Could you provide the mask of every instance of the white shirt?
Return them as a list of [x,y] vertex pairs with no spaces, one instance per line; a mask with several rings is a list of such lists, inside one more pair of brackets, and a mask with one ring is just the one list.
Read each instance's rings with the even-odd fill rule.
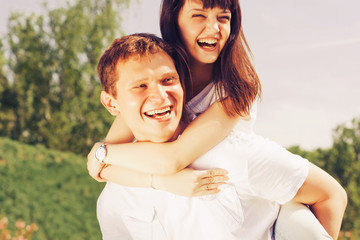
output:
[[[142,188],[129,188],[108,182],[98,200],[98,217],[104,240],[121,239],[153,239],[157,240],[168,239],[178,240],[190,239],[224,240],[237,239],[261,239],[265,240],[272,239],[272,228],[279,211],[280,205],[292,199],[305,180],[308,173],[309,164],[307,160],[292,154],[279,145],[253,133],[252,127],[256,116],[256,112],[254,107],[251,116],[251,120],[241,120],[226,139],[195,161],[191,166],[197,169],[222,168],[229,170],[230,181],[218,195],[196,198],[188,198],[157,190]],[[187,107],[192,109],[194,116],[208,108],[216,98],[212,83],[188,103]]]

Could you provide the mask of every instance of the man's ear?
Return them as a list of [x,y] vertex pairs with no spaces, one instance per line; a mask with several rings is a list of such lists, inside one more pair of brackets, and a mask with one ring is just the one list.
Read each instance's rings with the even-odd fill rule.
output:
[[102,91],[100,97],[101,102],[106,109],[113,115],[119,115],[120,113],[119,107],[118,106],[116,102],[114,97],[108,93],[104,91]]

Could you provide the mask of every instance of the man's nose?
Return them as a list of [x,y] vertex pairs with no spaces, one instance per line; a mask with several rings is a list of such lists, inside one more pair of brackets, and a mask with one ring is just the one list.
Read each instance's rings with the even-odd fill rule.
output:
[[168,96],[167,92],[166,91],[166,87],[159,85],[157,85],[152,87],[148,90],[150,90],[149,95],[149,100],[151,100],[153,102],[158,102],[160,103],[164,101]]

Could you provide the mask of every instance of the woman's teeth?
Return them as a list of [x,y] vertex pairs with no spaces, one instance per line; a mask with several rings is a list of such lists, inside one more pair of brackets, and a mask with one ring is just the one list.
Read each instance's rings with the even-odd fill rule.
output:
[[215,39],[201,39],[197,41],[200,46],[204,48],[212,48],[216,46],[217,42],[217,40]]

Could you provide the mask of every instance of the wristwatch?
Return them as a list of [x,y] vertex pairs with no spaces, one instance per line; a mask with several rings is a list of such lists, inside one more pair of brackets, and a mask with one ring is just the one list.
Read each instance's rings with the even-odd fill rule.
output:
[[104,143],[96,150],[95,155],[95,157],[100,164],[105,164],[105,161],[104,161],[107,155],[107,148],[105,143]]

